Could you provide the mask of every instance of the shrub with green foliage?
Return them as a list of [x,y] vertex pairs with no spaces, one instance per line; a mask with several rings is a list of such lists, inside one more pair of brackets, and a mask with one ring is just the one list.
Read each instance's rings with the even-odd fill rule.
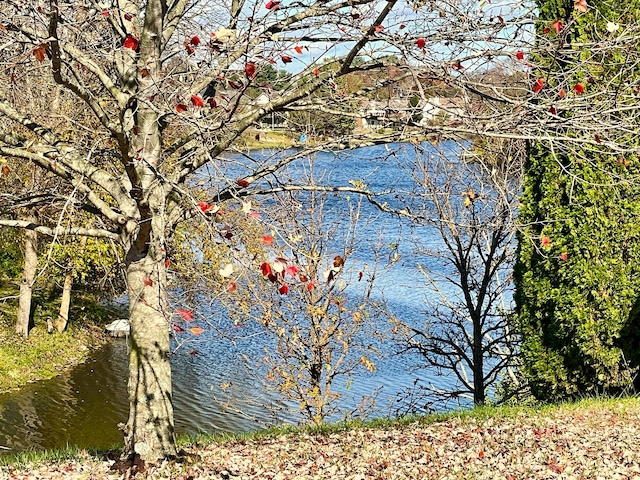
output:
[[[636,156],[617,152],[602,144],[596,134],[595,141],[559,151],[540,141],[530,145],[520,212],[521,231],[516,269],[516,299],[523,340],[522,352],[525,369],[534,394],[539,399],[555,401],[597,393],[618,393],[632,388],[640,359],[640,185],[637,180],[640,173],[640,161]],[[632,25],[640,16],[640,1],[608,3],[590,0],[587,11],[579,1],[538,0],[540,15],[537,28],[542,43],[556,41],[559,46],[557,55],[540,56],[537,60],[540,66],[534,78],[544,78],[544,86],[539,97],[550,99],[564,89],[578,101],[591,92],[615,81],[620,95],[620,108],[616,115],[633,115],[637,107],[622,102],[636,94],[630,90],[640,75],[637,65],[629,61],[628,49],[638,49],[638,44],[620,48],[588,48],[613,34],[616,23]],[[576,119],[570,108],[556,114],[565,119]],[[572,136],[559,123],[556,136]],[[556,20],[562,22],[559,32],[554,32]],[[638,141],[625,138],[626,145]]]

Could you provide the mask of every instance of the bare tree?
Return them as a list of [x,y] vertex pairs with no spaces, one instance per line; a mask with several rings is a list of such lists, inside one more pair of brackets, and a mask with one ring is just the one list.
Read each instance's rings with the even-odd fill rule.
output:
[[401,351],[417,353],[422,360],[420,368],[428,368],[440,375],[449,376],[447,386],[424,385],[419,391],[425,401],[467,400],[482,406],[487,400],[488,391],[495,389],[506,376],[515,377],[519,337],[511,324],[512,268],[514,260],[517,204],[520,191],[524,146],[522,142],[493,141],[477,142],[474,148],[461,158],[459,149],[448,150],[444,143],[440,148],[428,148],[420,151],[413,175],[418,187],[411,197],[411,218],[415,225],[426,226],[437,235],[426,244],[416,240],[417,266],[424,278],[426,286],[424,323],[407,322],[396,318],[396,330]]

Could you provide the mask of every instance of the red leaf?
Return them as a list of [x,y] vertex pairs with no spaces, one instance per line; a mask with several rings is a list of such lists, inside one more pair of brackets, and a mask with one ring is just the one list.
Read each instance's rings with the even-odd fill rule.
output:
[[181,326],[177,324],[173,324],[172,329],[173,327],[174,332],[180,333],[178,332],[184,332],[185,330]]
[[406,26],[405,24],[400,24],[399,29],[401,29],[401,30],[407,27]]
[[452,68],[459,70],[465,69],[464,68],[461,63],[460,60],[457,60],[453,65],[452,63]]
[[207,102],[211,108],[215,108],[217,107],[217,103],[213,97],[207,99]]
[[167,268],[171,265],[171,261],[170,259],[166,259],[165,262],[165,267]]
[[134,37],[133,36],[128,34],[125,39],[124,42],[123,47],[126,48],[136,51],[137,50],[139,45],[139,41]]
[[516,59],[520,61],[524,59],[524,53],[520,50],[519,49],[516,53]]
[[311,291],[315,286],[315,282],[314,281],[310,281],[307,285],[306,287],[307,291]]
[[146,286],[152,286],[153,284],[153,282],[151,278],[145,276],[143,279],[143,284]]
[[267,277],[268,276],[273,274],[272,269],[269,263],[265,262],[260,266],[261,271],[263,276]]
[[45,46],[41,45],[34,49],[33,53],[36,59],[40,62],[42,62],[46,56],[46,51]]
[[554,22],[553,23],[552,25],[556,33],[558,34],[562,31],[563,27],[563,25],[561,21],[558,20]]
[[299,273],[299,269],[295,266],[294,265],[290,265],[285,268],[285,272],[284,273],[289,275],[293,277]]
[[586,0],[576,0],[574,3],[574,8],[579,11],[583,13],[587,12],[588,8],[588,4],[587,4]]
[[198,336],[205,332],[205,328],[204,330],[203,328],[198,326],[193,326],[195,327],[191,327],[189,330],[193,335]]
[[280,294],[285,295],[287,295],[289,291],[289,288],[287,284],[283,284],[278,290]]
[[546,247],[550,245],[550,240],[547,236],[543,236],[541,239],[541,245],[544,247]]
[[132,18],[131,14],[127,13],[126,12],[124,16],[125,20],[130,21],[132,20]]
[[194,53],[195,51],[195,49],[190,45],[186,45],[185,48],[188,54],[190,55]]
[[416,40],[416,44],[419,49],[423,49],[425,46],[426,41],[425,40],[424,38],[419,38]]
[[549,33],[550,33],[550,28],[548,27],[544,27],[543,31],[543,35],[544,33],[545,35]]
[[248,62],[245,66],[245,72],[248,78],[249,76],[250,78],[254,76],[256,71],[256,66],[254,62]]
[[503,17],[502,17],[498,15],[497,17],[497,21],[498,20],[500,24],[504,24],[504,20]]
[[363,276],[363,272],[361,270],[358,275],[358,281],[362,281],[361,280]]
[[557,111],[555,107],[556,106],[551,106],[549,110],[552,115],[557,115]]
[[313,73],[316,77],[319,76],[320,72],[318,68],[317,68],[313,70]]
[[250,218],[256,219],[260,219],[261,218],[261,214],[258,212],[252,212],[247,216]]
[[192,95],[191,98],[191,103],[192,103],[194,107],[203,107],[204,105],[203,99],[200,96],[196,95]]
[[584,93],[585,89],[583,85],[580,83],[578,83],[574,85],[573,89],[575,93],[579,95],[580,94]]
[[562,261],[566,261],[568,258],[568,254],[563,252],[563,253],[560,254],[560,258]]
[[103,10],[103,15],[106,19],[109,15],[109,14],[108,10]]
[[384,30],[384,26],[382,25],[377,25],[375,28],[375,32],[378,33],[382,32]]
[[276,283],[278,279],[277,274],[269,274],[267,277],[269,281],[273,282],[271,283]]
[[600,139],[599,135],[596,134],[594,138],[597,143],[601,143],[601,137]]
[[290,63],[292,62],[292,58],[291,57],[286,55],[282,55],[281,58],[282,62],[286,64],[286,63]]
[[182,113],[188,111],[188,109],[187,105],[183,104],[178,104],[177,103],[176,108],[177,113]]
[[303,47],[301,46],[296,46],[294,47],[295,51],[299,54],[302,54],[303,52]]
[[270,0],[266,3],[265,7],[270,10],[272,11],[276,10],[279,6],[280,2],[278,1]]
[[250,183],[247,179],[241,178],[236,181],[237,185],[238,185],[243,188],[244,188],[248,187]]
[[179,308],[175,310],[184,320],[188,322],[192,320],[193,318],[193,313],[189,310]]
[[544,86],[544,82],[545,83],[543,78],[538,78],[535,83],[533,87],[533,92],[536,93],[540,92]]
[[209,204],[206,202],[199,202],[198,207],[199,205],[200,210],[204,213],[209,209]]
[[264,245],[271,246],[274,240],[274,239],[272,236],[268,235],[263,235],[261,238],[261,240]]
[[230,282],[227,287],[228,292],[231,293],[235,292],[237,290],[237,286],[236,282]]
[[201,42],[200,38],[197,36],[193,36],[190,40],[190,44],[197,47]]

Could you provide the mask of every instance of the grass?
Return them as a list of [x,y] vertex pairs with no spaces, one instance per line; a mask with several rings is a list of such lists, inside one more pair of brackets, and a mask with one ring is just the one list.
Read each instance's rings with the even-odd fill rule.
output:
[[[463,424],[476,424],[491,420],[510,420],[520,417],[536,417],[545,418],[559,413],[585,409],[590,409],[607,411],[615,407],[623,410],[640,408],[640,396],[615,398],[589,398],[575,402],[557,404],[514,406],[487,406],[419,416],[408,416],[394,419],[384,418],[368,420],[356,420],[302,427],[282,426],[251,432],[216,434],[178,437],[177,443],[179,448],[195,445],[202,447],[215,443],[221,444],[239,442],[252,442],[267,438],[272,439],[286,435],[303,436],[325,436],[342,433],[357,429],[386,430],[402,428],[416,423],[425,426],[459,419]],[[80,460],[87,457],[104,458],[109,454],[117,455],[121,446],[114,446],[109,449],[101,450],[83,449],[75,447],[53,450],[0,454],[0,466],[13,466],[18,468],[40,463],[70,460]]]
[[18,301],[17,296],[18,290],[16,286],[5,282],[0,285],[0,392],[8,391],[37,380],[50,378],[62,371],[83,361],[93,349],[103,345],[108,339],[103,330],[103,325],[112,320],[118,313],[98,305],[90,295],[74,293],[69,325],[64,333],[47,334],[46,317],[57,318],[59,302],[56,296],[39,292],[34,296],[34,302],[37,306],[34,313],[34,326],[27,340],[14,332]]

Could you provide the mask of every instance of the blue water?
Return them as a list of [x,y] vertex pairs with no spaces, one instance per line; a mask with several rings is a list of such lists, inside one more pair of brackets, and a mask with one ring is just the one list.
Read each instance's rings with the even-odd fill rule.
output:
[[[248,322],[239,327],[225,317],[223,306],[203,303],[198,309],[199,318],[205,318],[217,329],[195,338],[186,332],[177,334],[172,357],[176,430],[181,433],[251,430],[275,423],[299,421],[294,404],[263,387],[264,370],[254,367],[266,348],[274,348],[274,342],[254,324]],[[119,340],[67,374],[28,386],[17,392],[0,395],[0,445],[16,450],[58,447],[73,444],[88,447],[103,447],[122,440],[115,424],[127,420],[127,343]],[[386,302],[389,312],[404,322],[418,326],[423,322],[425,289],[415,265],[418,261],[432,268],[445,268],[430,257],[416,255],[413,241],[417,239],[424,245],[436,247],[440,239],[431,226],[415,227],[403,219],[384,214],[364,200],[362,204],[356,249],[345,268],[345,276],[358,274],[365,264],[378,266],[372,300]],[[312,169],[317,182],[338,185],[362,182],[372,191],[383,192],[377,200],[398,208],[406,207],[415,187],[411,165],[415,159],[413,146],[392,144],[331,153],[319,152],[309,159],[302,159],[274,177],[265,178],[262,185],[295,184]],[[361,369],[358,375],[337,380],[336,389],[342,394],[333,419],[362,413],[357,408],[365,398],[369,415],[388,415],[405,408],[397,394],[417,384],[432,383],[445,388],[451,385],[452,379],[426,370],[414,370],[419,360],[409,355],[394,355],[398,348],[390,337],[392,325],[384,315],[375,319],[374,329],[388,339],[371,339],[370,355],[377,368],[374,373]],[[349,222],[348,210],[359,201],[357,195],[335,195],[327,195],[325,222],[345,225],[331,238],[338,249]],[[229,179],[242,178],[256,165],[275,161],[278,157],[269,152],[254,152],[251,159],[240,155],[229,156],[224,166]],[[222,180],[213,168],[202,170],[198,180],[205,186],[219,185]],[[457,162],[458,146],[445,142],[437,147]],[[350,296],[360,296],[365,282],[352,281],[345,292]],[[304,203],[306,194],[300,194],[299,200]],[[270,209],[266,199],[265,212]],[[262,220],[268,227],[269,218]]]

